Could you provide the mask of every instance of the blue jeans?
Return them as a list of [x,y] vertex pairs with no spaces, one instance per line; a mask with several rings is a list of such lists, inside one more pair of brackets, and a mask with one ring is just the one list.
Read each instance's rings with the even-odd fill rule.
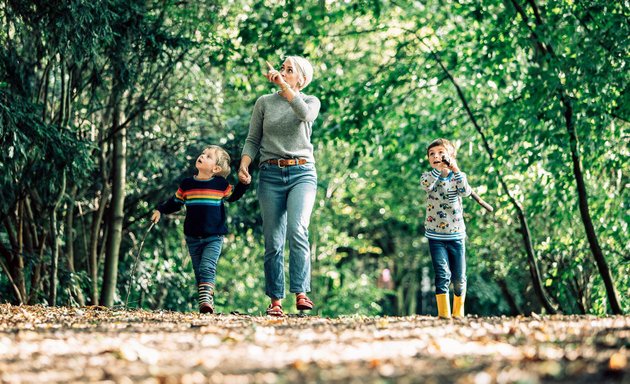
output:
[[435,280],[436,294],[448,294],[451,281],[453,282],[455,295],[462,296],[466,290],[466,275],[465,252],[465,240],[439,240],[429,239],[429,247],[435,274]]
[[311,271],[310,248],[308,237],[308,228],[316,194],[317,182],[317,175],[315,167],[312,163],[281,168],[278,166],[265,163],[260,165],[259,180],[257,192],[262,216],[265,247],[264,264],[266,295],[272,298],[285,298],[284,255],[285,240],[289,240],[289,269],[290,293],[310,292],[310,275]]
[[217,263],[220,255],[223,243],[223,235],[211,235],[211,236],[199,238],[196,237],[186,236],[186,241],[192,261],[196,282],[198,286],[201,283],[210,283],[215,284]]

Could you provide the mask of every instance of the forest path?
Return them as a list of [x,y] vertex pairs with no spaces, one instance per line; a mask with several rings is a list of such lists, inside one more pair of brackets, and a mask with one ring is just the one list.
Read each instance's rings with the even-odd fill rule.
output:
[[119,310],[100,307],[70,308],[66,307],[16,306],[0,305],[0,383],[51,382],[120,382],[200,383],[205,382],[245,383],[307,382],[406,383],[514,383],[630,383],[630,372],[627,361],[630,356],[630,316],[603,317],[584,316],[476,317],[448,321],[426,316],[373,318],[363,317],[324,318],[289,316],[281,319],[240,315],[205,315],[159,311]]

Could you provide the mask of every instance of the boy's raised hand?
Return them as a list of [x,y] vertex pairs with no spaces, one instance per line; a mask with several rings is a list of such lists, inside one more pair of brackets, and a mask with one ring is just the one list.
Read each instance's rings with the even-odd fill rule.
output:
[[151,221],[154,223],[158,223],[158,222],[160,219],[161,215],[160,211],[156,210],[154,210],[152,215],[151,217]]
[[456,161],[455,158],[447,157],[448,156],[443,156],[442,165],[441,171],[448,173],[448,169],[454,172],[458,172],[460,171]]
[[449,160],[450,165],[449,163],[448,169],[449,169],[454,172],[460,172],[460,170],[455,159],[453,158],[452,158],[450,159]]

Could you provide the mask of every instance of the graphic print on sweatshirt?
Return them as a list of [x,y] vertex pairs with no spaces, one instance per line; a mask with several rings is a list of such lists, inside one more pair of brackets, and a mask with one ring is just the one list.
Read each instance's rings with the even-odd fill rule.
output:
[[434,169],[430,172],[426,172],[422,175],[420,184],[427,193],[427,199],[425,221],[425,237],[438,240],[455,240],[464,239],[466,235],[466,229],[463,217],[463,210],[461,197],[470,195],[471,191],[464,173],[455,173],[451,172],[445,177],[440,177],[440,172]]

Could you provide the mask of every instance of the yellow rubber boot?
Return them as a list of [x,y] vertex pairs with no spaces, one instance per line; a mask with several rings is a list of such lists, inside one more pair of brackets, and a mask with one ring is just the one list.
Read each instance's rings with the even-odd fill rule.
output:
[[449,296],[446,292],[445,294],[436,294],[436,298],[438,310],[438,314],[439,318],[445,319],[449,319],[451,317],[450,310],[450,305]]
[[455,318],[462,318],[465,316],[464,307],[465,298],[465,294],[461,296],[454,295],[453,308],[452,316]]

